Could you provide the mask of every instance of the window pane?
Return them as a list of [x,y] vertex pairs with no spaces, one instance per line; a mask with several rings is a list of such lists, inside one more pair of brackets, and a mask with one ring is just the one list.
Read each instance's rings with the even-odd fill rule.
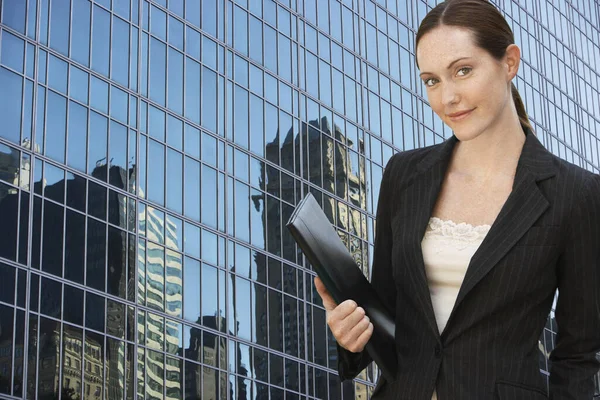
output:
[[120,16],[126,20],[129,20],[130,16],[130,12],[131,2],[130,0],[115,0],[113,3],[113,10],[116,14]]
[[86,66],[89,66],[89,55],[90,51],[89,47],[90,37],[90,4],[88,0],[73,0],[72,30],[75,34],[71,34],[71,58],[76,61]]
[[110,115],[124,124],[127,124],[128,104],[128,95],[123,91],[115,86],[111,86],[110,111]]
[[239,51],[244,55],[248,55],[248,14],[241,8],[237,6],[234,6],[234,15],[233,30],[234,48]]
[[97,110],[102,112],[108,115],[109,91],[109,84],[106,82],[95,77],[96,76],[91,76],[91,88],[90,105]]
[[216,106],[217,102],[217,76],[215,72],[203,66],[202,85],[201,84],[202,93],[202,125],[211,131],[216,132],[217,112]]
[[167,157],[167,174],[168,178],[167,183],[167,207],[172,210],[182,214],[182,177],[183,173],[182,168],[182,155],[178,152],[168,148]]
[[[67,209],[66,220],[65,243],[65,278],[72,281],[83,284],[83,274],[85,237],[85,219],[83,215]],[[78,181],[70,180],[71,185],[76,184]],[[80,324],[82,322],[75,322]]]
[[98,178],[105,180],[107,180],[98,175],[100,172],[99,166],[106,165],[108,123],[106,118],[92,111],[90,117],[90,122],[88,152],[88,173]]
[[[168,20],[169,26],[169,35],[168,42],[177,48],[182,51],[184,50],[184,25],[180,21],[170,16]],[[172,2],[170,0],[170,5]]]
[[25,1],[21,0],[4,1],[4,3],[2,6],[2,23],[10,27],[23,34],[25,34],[25,23],[26,9],[27,5]]
[[202,212],[202,222],[216,229],[217,227],[217,218],[218,214],[217,209],[217,184],[216,180],[217,174],[215,169],[202,165],[202,177],[201,181],[202,189],[202,202],[201,206]]
[[179,114],[183,114],[183,55],[179,52],[169,47],[168,70],[168,108]]
[[153,106],[149,106],[149,133],[152,137],[164,142],[165,140],[165,112]]
[[110,143],[108,159],[110,162],[110,172],[109,183],[114,186],[122,189],[126,189],[127,163],[127,128],[124,126],[115,122],[111,121],[110,126]]
[[185,53],[198,60],[200,60],[200,49],[201,37],[200,33],[190,27],[186,27],[185,48]]
[[173,251],[168,250],[166,254],[166,285],[165,289],[166,295],[166,312],[170,315],[176,317],[181,317],[182,309],[182,282],[183,274],[182,255]]
[[165,91],[166,69],[166,45],[156,39],[151,38],[150,47],[150,65],[149,88],[149,97],[161,105],[165,106]]
[[63,218],[64,208],[48,201],[44,201],[43,235],[42,264],[42,269],[45,271],[57,276],[62,276],[62,263],[63,233]]
[[[119,18],[113,16],[113,31],[111,44],[112,48],[111,65],[112,63],[111,77],[117,82],[126,87],[128,84],[128,67],[129,53],[130,33],[129,24],[128,24]],[[122,0],[118,0],[117,2],[123,1]]]
[[70,0],[51,0],[50,25],[50,47],[67,56],[68,56],[69,42],[69,28],[70,6]]
[[234,104],[234,110],[233,114],[234,122],[234,141],[241,146],[247,149],[248,147],[248,92],[242,88],[236,85],[235,87]]
[[[51,367],[51,360],[55,360],[60,351],[60,341],[61,323],[57,321],[41,317],[39,331],[40,338],[44,338],[43,343],[39,343],[38,369],[40,370],[38,377],[38,390],[37,394],[38,398],[52,398],[56,395],[54,389],[56,382],[60,382],[59,377],[59,369],[55,367]],[[30,367],[35,368],[35,364],[29,364]]]
[[164,173],[165,165],[165,157],[164,153],[165,149],[163,145],[153,140],[149,140],[149,145],[148,181],[148,199],[164,206],[164,181],[165,177]]
[[200,64],[187,57],[186,58],[185,87],[185,116],[189,119],[197,124],[200,124]]
[[215,267],[202,263],[202,283],[200,292],[202,296],[202,315],[207,316],[211,316],[218,315],[219,310],[218,291],[219,286],[217,280],[217,270]]
[[202,29],[206,31],[214,37],[217,37],[217,28],[216,30],[217,22],[217,7],[216,0],[204,0],[202,3]]
[[88,104],[88,96],[89,88],[88,79],[88,75],[89,74],[76,67],[72,66],[70,68],[70,77],[69,93],[72,98],[81,102],[84,104]]
[[147,285],[147,305],[152,308],[162,311],[164,310],[164,277],[165,273],[164,256],[164,248],[150,242],[147,242],[147,276],[148,280]]
[[45,154],[49,157],[64,164],[65,158],[66,126],[66,98],[48,90],[48,97],[46,135],[46,150]]
[[85,173],[86,159],[86,148],[87,126],[87,109],[70,100],[69,105],[68,143],[67,165],[77,169]]
[[183,141],[183,122],[180,120],[170,115],[169,114],[167,125],[167,144],[179,150],[184,150],[182,149]]
[[6,31],[2,31],[1,49],[0,60],[2,64],[19,72],[24,73],[25,46],[25,42],[21,39],[13,35]]
[[184,151],[188,154],[200,159],[200,131],[197,129],[185,123],[184,144]]
[[109,57],[110,25],[110,14],[97,6],[94,6],[93,13],[93,26],[92,49],[92,69],[108,77],[109,71]]
[[68,66],[66,62],[50,54],[48,69],[48,82],[50,87],[66,95],[67,93],[67,70]]
[[197,221],[200,221],[200,163],[186,156],[185,161],[185,174],[184,197],[184,215]]
[[[106,258],[105,254],[106,248],[106,224],[88,217],[87,236],[87,265],[86,282],[87,286],[103,291],[105,290],[105,277],[106,273],[105,262]],[[88,292],[87,314],[86,321],[92,320],[94,324],[91,328],[103,331],[104,321],[103,309],[104,311],[103,301],[101,307],[90,307]],[[98,313],[102,313],[102,318],[99,317]],[[90,189],[90,196],[93,195]],[[97,296],[92,297],[97,298],[102,299]]]
[[166,33],[167,32],[166,27],[166,16],[165,12],[154,6],[151,6],[151,13],[150,17],[151,29],[151,33],[156,36],[165,41],[167,40]]
[[0,90],[0,119],[2,122],[2,127],[0,130],[0,136],[14,143],[20,144],[21,118],[21,110],[22,88],[23,78],[12,72],[0,67],[0,86],[3,90]]

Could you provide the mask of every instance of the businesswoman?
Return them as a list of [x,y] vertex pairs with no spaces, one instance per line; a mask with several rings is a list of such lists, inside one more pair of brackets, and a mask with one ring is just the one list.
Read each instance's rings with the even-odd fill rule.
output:
[[[397,153],[389,160],[384,172],[377,209],[374,254],[371,281],[396,319],[396,347],[399,371],[391,382],[380,377],[372,399],[449,400],[480,399],[591,399],[594,392],[594,378],[600,366],[595,356],[600,347],[600,176],[567,162],[547,151],[533,132],[519,94],[512,83],[520,65],[520,52],[508,23],[491,3],[483,0],[451,0],[434,7],[422,21],[416,39],[416,56],[421,79],[433,110],[455,133],[442,144]],[[351,300],[336,305],[318,278],[314,282],[327,311],[327,322],[338,343],[340,378],[353,378],[372,361],[364,348],[374,330],[363,310]],[[558,288],[559,293],[555,314],[559,332],[550,359],[549,391],[539,369],[539,339]]]

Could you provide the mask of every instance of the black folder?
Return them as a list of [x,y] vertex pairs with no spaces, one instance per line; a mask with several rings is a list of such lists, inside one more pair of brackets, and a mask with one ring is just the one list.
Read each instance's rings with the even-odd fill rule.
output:
[[338,304],[348,299],[352,299],[363,308],[373,324],[374,328],[373,334],[365,348],[371,357],[377,364],[388,381],[393,381],[396,375],[397,365],[395,346],[395,324],[394,319],[389,310],[381,300],[375,289],[363,274],[346,247],[336,232],[314,197],[309,193],[298,205],[287,223],[287,227],[331,295]]

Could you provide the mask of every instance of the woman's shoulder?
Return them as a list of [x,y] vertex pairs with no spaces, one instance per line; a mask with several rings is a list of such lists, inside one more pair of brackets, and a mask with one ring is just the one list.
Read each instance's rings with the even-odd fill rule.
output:
[[[553,154],[552,156],[558,171],[558,179],[564,183],[569,184],[575,191],[588,190],[600,190],[600,174],[563,159]],[[600,197],[600,191],[598,194]]]

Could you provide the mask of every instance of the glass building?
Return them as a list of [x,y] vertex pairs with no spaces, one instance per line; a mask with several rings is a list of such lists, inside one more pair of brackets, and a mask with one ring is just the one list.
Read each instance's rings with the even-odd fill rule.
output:
[[[335,342],[325,323],[325,312],[313,286],[314,274],[284,226],[297,203],[310,191],[317,198],[366,275],[372,255],[375,207],[384,164],[394,152],[440,143],[451,134],[428,106],[415,64],[414,45],[416,27],[435,1],[365,0],[0,0],[0,397],[12,399],[368,399],[379,372],[372,365],[353,382],[338,382]],[[600,106],[600,0],[496,0],[512,27],[523,56],[517,84],[541,142],[556,155],[596,172],[599,168]],[[547,355],[553,349],[556,327],[552,313],[539,343],[541,373],[547,375]]]

